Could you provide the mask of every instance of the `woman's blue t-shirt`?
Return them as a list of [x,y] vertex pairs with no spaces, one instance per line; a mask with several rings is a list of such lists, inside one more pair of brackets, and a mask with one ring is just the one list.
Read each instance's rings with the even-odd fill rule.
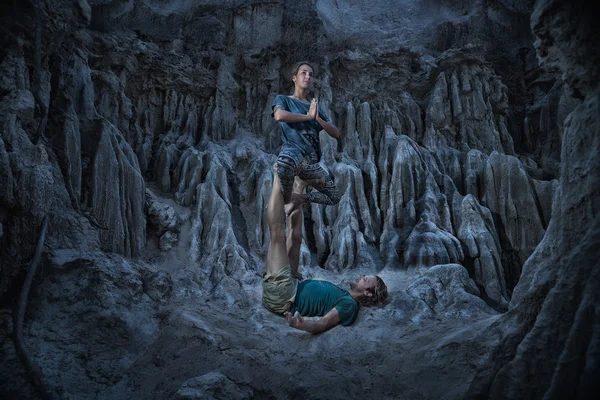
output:
[[[279,122],[281,128],[283,143],[286,145],[292,145],[298,147],[305,156],[315,152],[320,159],[321,153],[319,143],[319,133],[322,128],[318,122],[314,121],[307,121],[291,123],[281,122]],[[277,104],[286,111],[297,114],[307,114],[310,108],[310,103],[305,103],[292,97],[281,95],[277,95],[274,100],[272,106],[272,111]],[[328,123],[330,121],[329,117],[319,106],[319,117]]]

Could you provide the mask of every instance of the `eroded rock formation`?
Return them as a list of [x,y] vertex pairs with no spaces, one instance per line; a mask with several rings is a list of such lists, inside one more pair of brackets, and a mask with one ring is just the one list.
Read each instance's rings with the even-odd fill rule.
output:
[[[424,324],[437,320],[476,320],[470,333],[456,334],[485,350],[459,372],[464,385],[445,396],[504,398],[524,393],[533,398],[588,393],[597,364],[581,360],[597,360],[598,332],[592,331],[597,312],[598,178],[598,60],[590,58],[598,31],[580,13],[583,2],[538,1],[529,26],[532,1],[384,1],[366,5],[350,1],[270,1],[34,0],[1,6],[7,34],[0,41],[0,295],[8,305],[18,289],[34,247],[37,227],[45,214],[52,216],[45,257],[49,270],[40,278],[28,333],[32,346],[41,354],[55,354],[43,362],[50,386],[63,386],[85,373],[94,385],[82,381],[62,394],[76,397],[127,393],[119,376],[129,370],[129,382],[144,379],[132,371],[148,358],[158,367],[172,365],[151,344],[168,342],[174,334],[187,350],[198,331],[209,361],[240,343],[223,326],[243,314],[257,337],[265,339],[264,327],[278,331],[259,306],[260,280],[269,239],[265,210],[272,183],[272,168],[280,141],[278,127],[270,116],[273,97],[290,89],[288,67],[299,59],[308,59],[316,66],[315,94],[343,134],[339,142],[321,132],[322,165],[332,174],[343,196],[338,206],[305,206],[301,265],[306,276],[340,281],[357,272],[381,273],[395,293],[386,308],[369,312],[362,320],[372,331],[360,349],[368,360],[370,346],[405,323]],[[171,395],[192,399],[221,389],[240,399],[253,395],[305,396],[310,376],[286,389],[270,384],[263,371],[255,374],[266,382],[254,387],[241,367],[224,368],[201,376],[190,371],[177,387],[135,392],[138,396]],[[86,326],[99,325],[98,341],[108,328],[128,356],[91,357],[93,348],[83,336]],[[397,394],[402,385],[384,372],[367,375],[383,394]],[[63,353],[77,367],[65,378],[56,373]],[[435,389],[406,390],[408,398],[439,396]],[[393,353],[402,351],[403,342],[385,338]],[[343,394],[358,397],[361,388],[350,383]],[[58,337],[72,325],[78,326],[64,344]],[[439,354],[458,348],[444,338]],[[264,365],[268,360],[259,356],[241,366]],[[388,321],[388,333],[379,335],[376,322]],[[341,389],[315,383],[323,395]],[[527,371],[535,371],[535,383],[526,385]],[[186,359],[174,349],[173,364]],[[53,317],[63,321],[47,333]],[[270,371],[281,379],[287,379],[286,371]],[[2,351],[16,362],[8,344]],[[341,352],[340,359],[352,362],[349,354]],[[313,348],[302,359],[310,364]]]

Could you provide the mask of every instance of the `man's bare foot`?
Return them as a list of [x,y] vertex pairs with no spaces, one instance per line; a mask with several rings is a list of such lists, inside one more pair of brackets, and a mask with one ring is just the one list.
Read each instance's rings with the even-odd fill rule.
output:
[[307,202],[307,198],[306,195],[294,193],[292,193],[290,201],[284,205],[284,208],[286,216],[289,216],[292,212],[298,208],[303,204]]

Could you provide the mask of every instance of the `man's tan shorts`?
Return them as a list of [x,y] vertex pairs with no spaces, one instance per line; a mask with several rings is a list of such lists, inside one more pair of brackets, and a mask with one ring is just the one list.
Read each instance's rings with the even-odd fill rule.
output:
[[263,304],[268,310],[277,314],[282,314],[286,311],[289,311],[296,298],[298,283],[301,275],[293,273],[289,265],[273,274],[264,273],[262,282],[263,290]]

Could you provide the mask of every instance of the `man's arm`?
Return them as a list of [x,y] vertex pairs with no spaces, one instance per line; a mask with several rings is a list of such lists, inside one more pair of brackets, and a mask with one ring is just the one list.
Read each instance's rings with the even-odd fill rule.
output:
[[332,308],[327,314],[317,321],[305,320],[297,311],[293,316],[288,311],[284,314],[290,326],[315,334],[325,332],[340,323],[339,311],[335,308]]

